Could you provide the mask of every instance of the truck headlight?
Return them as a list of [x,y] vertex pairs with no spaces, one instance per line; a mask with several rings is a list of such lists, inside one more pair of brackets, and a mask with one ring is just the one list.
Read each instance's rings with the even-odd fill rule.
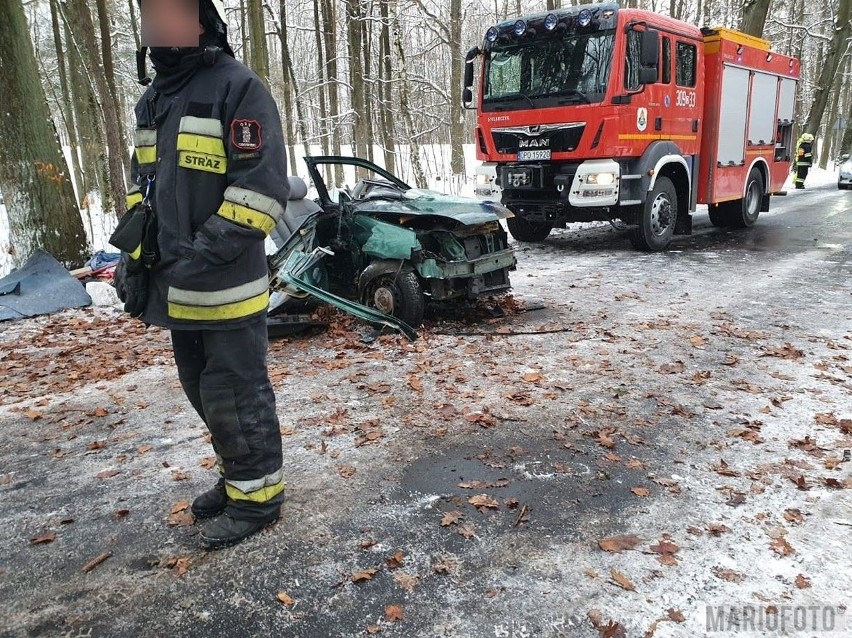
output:
[[617,175],[613,173],[599,173],[595,174],[593,173],[586,176],[586,183],[590,185],[606,186],[610,186],[614,184],[617,178]]

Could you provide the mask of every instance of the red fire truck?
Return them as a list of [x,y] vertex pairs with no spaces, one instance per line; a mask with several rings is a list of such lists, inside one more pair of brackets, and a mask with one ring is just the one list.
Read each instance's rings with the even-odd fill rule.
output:
[[[708,204],[713,225],[751,227],[787,178],[793,153],[793,111],[800,66],[798,60],[773,52],[766,41],[724,28],[704,29],[648,11],[621,9],[615,2],[575,7],[506,21],[488,29],[482,45],[471,50],[466,57],[464,106],[477,109],[476,141],[478,158],[494,169],[504,202],[516,215],[508,221],[510,233],[519,241],[543,241],[554,227],[564,227],[567,223],[602,220],[625,226],[635,248],[650,251],[666,249],[674,234],[690,234],[697,204]],[[481,70],[474,99],[475,66]]]

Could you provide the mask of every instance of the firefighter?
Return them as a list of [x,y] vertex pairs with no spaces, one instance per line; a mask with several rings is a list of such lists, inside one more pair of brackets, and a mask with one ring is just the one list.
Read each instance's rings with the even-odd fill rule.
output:
[[[222,0],[141,0],[143,28],[156,74],[152,82],[146,75],[146,46],[136,54],[140,82],[148,87],[136,107],[135,149],[131,162],[131,187],[128,192],[128,218],[144,209],[146,222],[124,227],[146,230],[124,245],[115,283],[127,311],[147,324],[169,329],[179,378],[188,400],[208,427],[221,476],[215,486],[195,499],[191,510],[200,523],[200,538],[209,548],[222,547],[243,540],[279,518],[284,488],[281,440],[274,396],[266,365],[267,344],[268,273],[264,242],[283,212],[288,198],[285,149],[279,112],[263,82],[235,58],[227,40],[225,15]],[[195,29],[195,41],[183,42],[186,28]]]
[[814,158],[813,152],[814,136],[809,133],[802,134],[797,143],[796,154],[794,165],[795,176],[794,181],[796,189],[804,189],[807,176],[810,168],[813,164]]

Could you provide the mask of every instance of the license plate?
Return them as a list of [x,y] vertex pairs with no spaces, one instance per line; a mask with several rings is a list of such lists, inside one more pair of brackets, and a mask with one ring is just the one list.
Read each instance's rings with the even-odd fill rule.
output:
[[518,152],[518,161],[534,161],[551,160],[551,150],[522,150]]

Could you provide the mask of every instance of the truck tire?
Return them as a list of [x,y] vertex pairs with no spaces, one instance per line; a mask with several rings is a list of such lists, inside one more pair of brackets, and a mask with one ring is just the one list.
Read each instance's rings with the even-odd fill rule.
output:
[[759,169],[753,168],[750,173],[746,185],[745,198],[730,203],[729,216],[729,222],[731,226],[739,228],[747,228],[752,227],[756,223],[760,213],[761,204],[765,191],[764,179]]
[[723,203],[718,205],[713,205],[709,206],[709,216],[712,225],[716,227],[729,227],[731,224],[729,211]]
[[416,274],[411,271],[403,271],[398,273],[384,274],[379,276],[368,284],[367,293],[367,303],[378,310],[399,319],[412,327],[417,327],[422,324],[425,308],[425,299],[421,284]]
[[549,235],[553,227],[552,225],[545,223],[528,221],[516,216],[507,219],[507,223],[508,229],[513,238],[518,241],[532,243],[539,243],[544,241]]
[[628,236],[632,245],[638,250],[650,252],[663,250],[670,244],[674,231],[677,218],[678,203],[676,190],[674,185],[668,177],[661,176],[656,181],[654,187],[640,211],[637,228],[628,231]]

